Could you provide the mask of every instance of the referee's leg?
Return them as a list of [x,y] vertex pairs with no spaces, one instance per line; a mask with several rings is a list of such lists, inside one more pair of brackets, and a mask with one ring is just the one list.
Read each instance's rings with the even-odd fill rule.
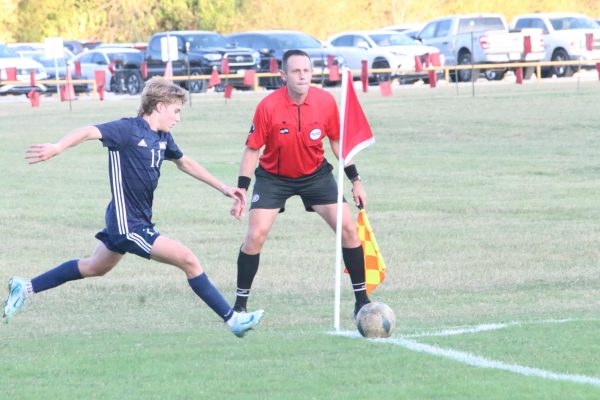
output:
[[[342,203],[342,253],[345,265],[349,273],[356,301],[354,313],[356,316],[363,305],[370,302],[366,293],[366,283],[364,253],[348,203]],[[327,205],[313,205],[312,207],[328,224],[335,232],[337,219],[337,204],[329,204]]]
[[236,298],[234,310],[241,313],[247,309],[247,302],[253,281],[258,269],[260,258],[260,252],[271,228],[279,212],[280,208],[271,209],[255,208],[250,210],[248,229],[243,243],[240,249],[237,262],[237,279]]

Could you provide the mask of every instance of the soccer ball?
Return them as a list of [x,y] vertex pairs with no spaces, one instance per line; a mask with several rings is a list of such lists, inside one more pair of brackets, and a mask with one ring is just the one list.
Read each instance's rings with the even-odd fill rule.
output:
[[356,319],[357,328],[361,335],[366,338],[385,338],[390,337],[395,327],[396,317],[392,309],[384,303],[380,302],[373,302],[365,305],[358,312]]

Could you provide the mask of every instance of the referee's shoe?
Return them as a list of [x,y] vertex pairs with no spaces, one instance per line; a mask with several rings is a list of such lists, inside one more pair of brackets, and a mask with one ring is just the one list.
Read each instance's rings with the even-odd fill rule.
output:
[[25,304],[26,300],[26,289],[27,281],[23,278],[15,276],[11,278],[8,284],[8,288],[9,294],[7,299],[4,304],[4,314],[5,322],[9,323],[14,314],[20,310]]

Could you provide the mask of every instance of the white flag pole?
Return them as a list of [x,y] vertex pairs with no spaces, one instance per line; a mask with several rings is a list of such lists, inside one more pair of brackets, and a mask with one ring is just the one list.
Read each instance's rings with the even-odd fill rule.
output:
[[340,328],[340,308],[341,298],[340,294],[341,278],[342,271],[341,267],[342,255],[342,215],[343,193],[344,161],[342,156],[342,152],[344,137],[344,126],[346,107],[347,88],[348,82],[347,75],[349,71],[345,66],[342,70],[342,87],[340,105],[340,133],[338,155],[338,177],[337,182],[338,186],[337,209],[336,238],[335,285],[334,310],[334,329],[337,333]]

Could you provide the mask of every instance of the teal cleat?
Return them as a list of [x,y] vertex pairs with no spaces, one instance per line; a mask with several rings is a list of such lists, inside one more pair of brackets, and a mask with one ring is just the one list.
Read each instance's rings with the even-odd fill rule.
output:
[[252,329],[259,324],[264,314],[264,310],[258,310],[250,313],[244,312],[234,312],[234,313],[230,321],[228,321],[232,333],[238,337],[244,337],[247,332]]
[[26,287],[27,281],[23,278],[14,276],[10,279],[8,285],[9,294],[7,299],[4,304],[4,314],[5,322],[8,324],[14,315],[16,313],[25,305],[26,299]]

